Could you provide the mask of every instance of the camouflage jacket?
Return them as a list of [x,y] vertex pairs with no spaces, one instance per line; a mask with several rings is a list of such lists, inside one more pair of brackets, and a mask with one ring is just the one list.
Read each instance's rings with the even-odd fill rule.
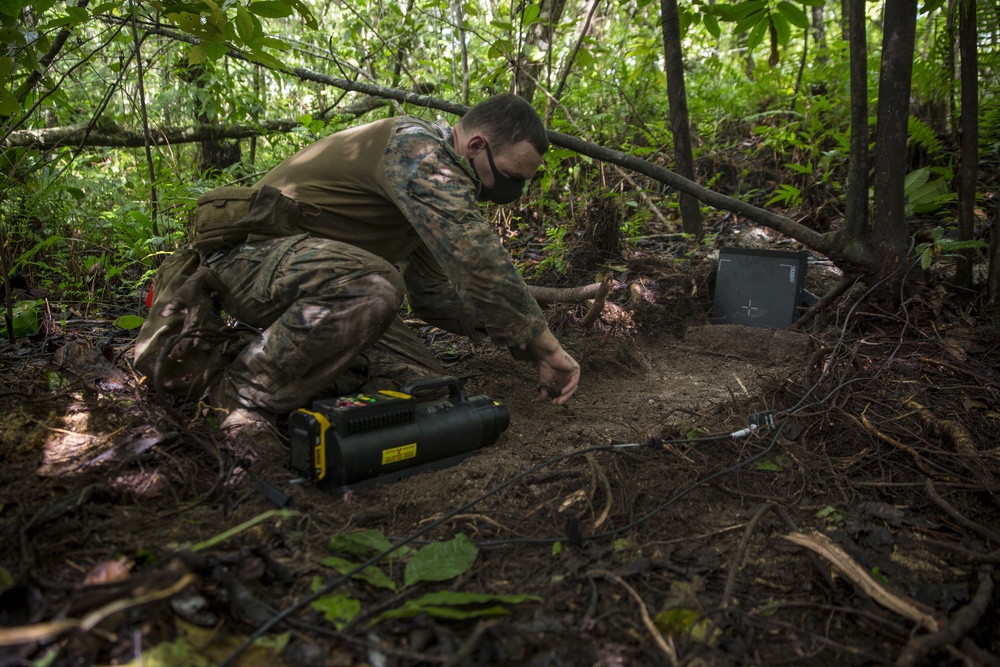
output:
[[470,163],[453,148],[451,128],[410,117],[381,120],[331,135],[297,152],[270,171],[259,183],[275,186],[289,196],[316,208],[300,225],[315,235],[350,243],[400,265],[412,306],[418,315],[443,312],[466,323],[463,329],[470,334],[472,321],[484,328],[493,341],[504,346],[522,344],[542,333],[547,326],[541,311],[494,231],[480,213],[477,197],[478,183]]

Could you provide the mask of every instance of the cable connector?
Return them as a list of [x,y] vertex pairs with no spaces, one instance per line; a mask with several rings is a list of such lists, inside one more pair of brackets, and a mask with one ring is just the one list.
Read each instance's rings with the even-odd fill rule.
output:
[[754,413],[748,416],[748,423],[750,427],[755,430],[759,428],[764,428],[771,429],[775,428],[775,411],[771,410],[772,411],[766,411]]
[[737,439],[746,437],[762,428],[773,429],[775,425],[774,417],[775,411],[765,411],[752,414],[748,416],[748,427],[734,432],[730,434],[730,438]]

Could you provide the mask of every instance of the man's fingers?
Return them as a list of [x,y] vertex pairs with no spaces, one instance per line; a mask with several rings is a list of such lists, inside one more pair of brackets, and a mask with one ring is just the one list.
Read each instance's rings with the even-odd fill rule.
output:
[[541,398],[543,399],[554,399],[559,397],[562,392],[559,386],[552,383],[544,382],[538,382],[537,388],[540,392],[544,392]]

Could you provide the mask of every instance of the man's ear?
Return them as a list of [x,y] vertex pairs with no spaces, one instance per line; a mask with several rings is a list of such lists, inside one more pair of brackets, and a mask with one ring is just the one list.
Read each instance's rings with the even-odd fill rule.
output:
[[469,137],[466,143],[466,149],[478,151],[482,150],[487,144],[485,137],[481,134],[477,133],[472,133]]

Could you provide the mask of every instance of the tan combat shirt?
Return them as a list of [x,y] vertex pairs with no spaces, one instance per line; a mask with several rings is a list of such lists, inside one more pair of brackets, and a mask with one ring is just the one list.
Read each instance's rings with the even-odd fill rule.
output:
[[473,322],[484,327],[492,340],[500,345],[517,345],[533,339],[547,328],[542,312],[495,233],[481,215],[476,197],[478,182],[468,161],[454,150],[450,129],[409,116],[377,121],[328,136],[290,156],[266,175],[259,183],[275,186],[289,196],[318,208],[318,214],[307,215],[300,225],[315,235],[353,244],[400,266],[414,311],[450,311],[450,317],[467,321],[466,332]]

